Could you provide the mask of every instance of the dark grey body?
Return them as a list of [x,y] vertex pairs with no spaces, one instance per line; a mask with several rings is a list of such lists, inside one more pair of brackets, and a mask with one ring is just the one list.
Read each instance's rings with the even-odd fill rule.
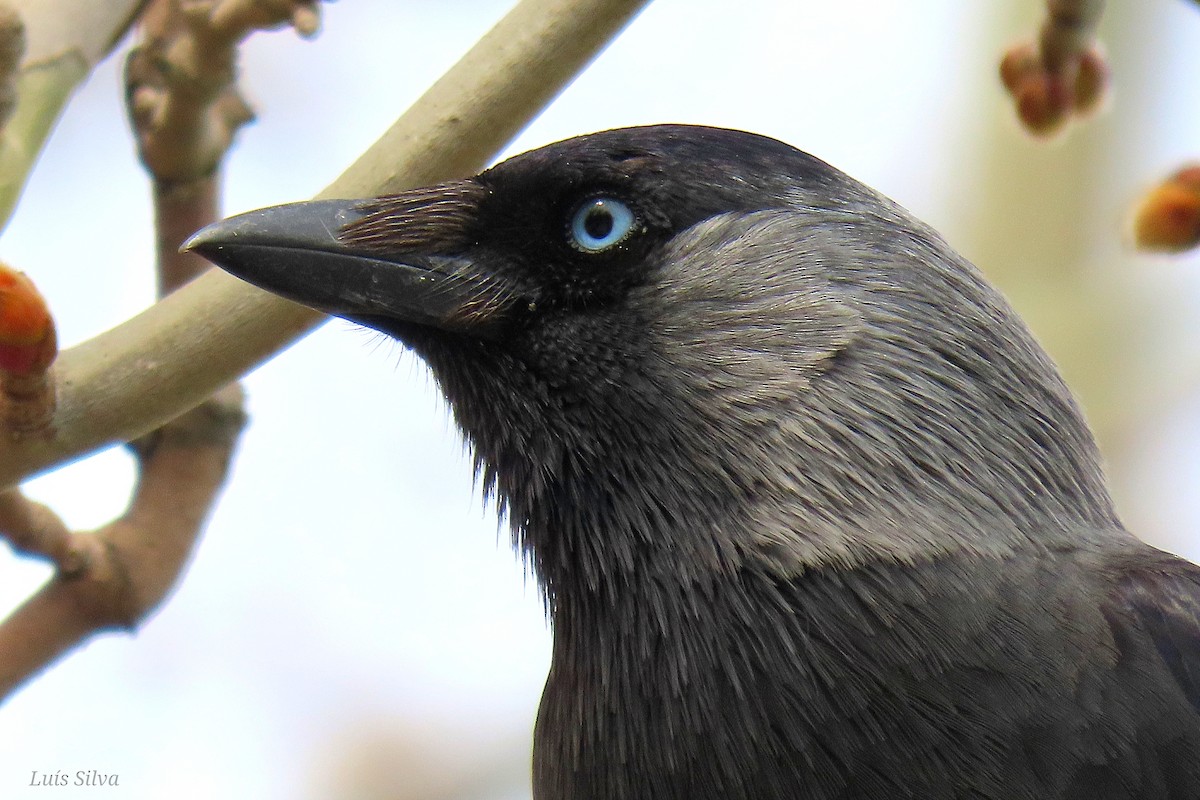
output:
[[1142,553],[1107,557],[1037,553],[1004,559],[948,559],[911,566],[874,565],[844,572],[821,570],[785,582],[769,572],[751,569],[711,586],[693,610],[647,620],[647,601],[630,600],[609,614],[569,623],[558,617],[555,660],[539,717],[535,766],[540,798],[1078,798],[1192,798],[1200,796],[1200,733],[1195,710],[1155,644],[1155,635],[1172,636],[1159,619],[1136,613],[1111,584],[1130,582],[1129,560],[1146,569]]
[[[1200,569],[1140,543],[1122,529],[1108,498],[1093,439],[1055,369],[1004,301],[932,231],[880,196],[812,157],[769,139],[715,129],[663,126],[585,136],[512,159],[474,179],[374,201],[357,210],[326,204],[261,211],[199,235],[197,247],[222,265],[271,289],[394,334],[427,360],[546,592],[556,640],[535,738],[534,788],[537,800],[1200,798]],[[596,196],[628,202],[637,222],[627,239],[600,253],[572,248],[564,220]],[[349,258],[360,289],[339,293],[335,265]]]

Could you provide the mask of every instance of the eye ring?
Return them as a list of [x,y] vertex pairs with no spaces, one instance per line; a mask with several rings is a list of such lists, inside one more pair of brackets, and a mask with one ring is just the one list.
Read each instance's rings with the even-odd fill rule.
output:
[[633,211],[625,202],[609,196],[602,196],[589,199],[578,206],[572,214],[568,226],[568,235],[572,246],[586,253],[599,253],[617,246],[635,232],[636,217]]

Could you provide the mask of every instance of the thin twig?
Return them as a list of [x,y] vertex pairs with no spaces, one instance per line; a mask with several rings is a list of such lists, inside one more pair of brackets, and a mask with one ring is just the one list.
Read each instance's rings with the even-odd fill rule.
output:
[[0,130],[7,123],[16,109],[21,61],[26,49],[25,26],[18,13],[8,3],[0,2]]
[[59,572],[68,575],[78,575],[87,565],[87,547],[75,537],[58,516],[46,506],[28,498],[16,487],[0,490],[0,533],[17,553],[42,558],[54,564]]
[[1096,31],[1104,9],[1104,0],[1047,0],[1047,14],[1039,34],[1039,50],[1042,61],[1050,72],[1063,75],[1076,67],[1079,58],[1094,45]]
[[131,52],[126,64],[127,102],[138,140],[139,155],[157,182],[185,183],[212,176],[236,133],[253,116],[235,84],[237,45],[253,32],[292,23],[304,35],[312,36],[318,24],[317,4],[308,0],[155,0],[147,11],[143,24],[145,42]]
[[[132,630],[153,610],[173,587],[181,567],[187,561],[217,491],[224,482],[235,440],[244,422],[240,391],[236,387],[163,427],[152,440],[139,447],[139,479],[129,511],[119,519],[89,534],[62,534],[61,529],[44,537],[48,543],[66,550],[76,569],[60,569],[54,577],[0,624],[0,699],[87,638],[104,630]],[[13,500],[10,519],[37,512]],[[33,529],[38,522],[33,517],[23,525]]]
[[4,119],[4,135],[0,140],[0,227],[7,223],[26,180],[61,111],[77,86],[125,35],[148,0],[7,0],[4,5],[17,13],[17,20],[6,20],[0,33],[0,49],[7,60],[19,43],[14,25],[19,24],[22,41],[25,45],[18,72],[12,75],[0,67],[0,94],[15,93],[11,116]]

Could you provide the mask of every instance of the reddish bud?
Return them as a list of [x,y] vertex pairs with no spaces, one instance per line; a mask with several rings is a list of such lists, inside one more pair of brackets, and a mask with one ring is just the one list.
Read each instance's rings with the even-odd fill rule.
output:
[[1079,114],[1089,114],[1098,109],[1107,94],[1109,79],[1109,70],[1105,57],[1096,47],[1083,53],[1079,63],[1074,85],[1074,107]]
[[1186,166],[1179,169],[1168,179],[1183,187],[1190,189],[1200,195],[1200,164]]
[[0,264],[0,369],[13,375],[22,376],[45,371],[58,354],[54,324],[44,300],[27,276]]
[[1142,249],[1164,252],[1181,252],[1200,245],[1200,166],[1192,166],[1180,170],[1145,196],[1135,214],[1134,226],[1135,242]]
[[1059,131],[1068,119],[1071,103],[1070,95],[1062,81],[1058,77],[1040,73],[1027,76],[1015,92],[1018,116],[1028,131],[1036,136],[1049,136]]
[[1015,95],[1018,87],[1027,76],[1040,70],[1038,58],[1032,43],[1024,42],[1012,46],[1002,58],[1000,65],[1000,76],[1003,83],[1010,93]]
[[1058,53],[1051,66],[1044,52],[1030,41],[1011,46],[1000,62],[1000,78],[1016,102],[1018,117],[1025,128],[1034,136],[1049,136],[1058,132],[1073,115],[1084,115],[1098,108],[1105,96],[1108,82],[1108,66],[1098,46],[1082,52]]

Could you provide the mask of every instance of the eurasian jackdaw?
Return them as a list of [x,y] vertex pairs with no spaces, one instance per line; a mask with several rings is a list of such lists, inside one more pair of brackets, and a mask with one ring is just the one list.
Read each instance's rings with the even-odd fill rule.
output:
[[301,203],[249,213],[204,229],[188,245],[238,276],[292,299],[393,335],[426,361],[545,591],[554,633],[552,662],[535,732],[534,795],[539,800],[1045,799],[1200,798],[1200,568],[1141,543],[1122,527],[1105,487],[1097,447],[1066,385],[1014,312],[970,264],[896,204],[811,156],[768,138],[730,130],[673,125],[607,131],[525,153],[471,178],[366,201]]

